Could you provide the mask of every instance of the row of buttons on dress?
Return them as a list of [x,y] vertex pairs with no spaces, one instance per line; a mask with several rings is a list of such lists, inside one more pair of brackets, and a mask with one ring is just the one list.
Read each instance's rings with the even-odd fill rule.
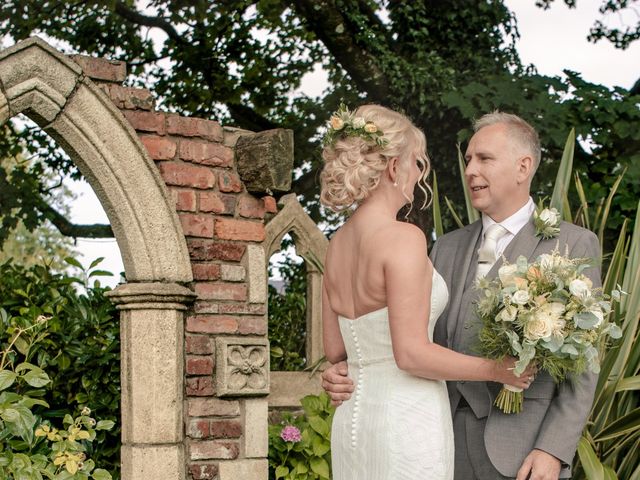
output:
[[361,391],[363,384],[363,374],[362,357],[360,348],[353,321],[349,322],[355,348],[358,366],[357,386],[354,397],[354,403],[352,415],[351,441],[352,447],[356,447],[356,427]]

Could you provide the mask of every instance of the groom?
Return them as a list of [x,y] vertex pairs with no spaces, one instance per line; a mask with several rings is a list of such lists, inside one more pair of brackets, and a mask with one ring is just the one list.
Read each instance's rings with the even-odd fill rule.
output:
[[[468,226],[445,235],[438,239],[431,252],[432,263],[446,281],[450,296],[448,305],[438,321],[434,335],[435,342],[466,354],[474,354],[481,322],[476,318],[473,305],[478,295],[473,283],[478,276],[495,277],[504,257],[512,264],[521,254],[531,260],[558,247],[563,255],[567,250],[571,257],[598,258],[600,253],[598,240],[592,232],[568,223],[561,223],[558,237],[546,240],[538,236],[531,217],[535,207],[530,195],[531,181],[540,161],[540,146],[537,133],[529,124],[515,115],[496,112],[484,116],[477,121],[465,155],[466,164],[465,179],[473,206],[482,213],[482,219]],[[533,479],[552,480],[571,477],[570,466],[593,400],[598,376],[588,373],[557,386],[546,372],[541,372],[525,393],[522,413],[506,415],[492,405],[502,385],[489,382],[448,382],[455,437],[455,480]],[[348,399],[353,388],[344,361],[323,372],[323,387],[328,391],[335,403]],[[593,268],[586,272],[596,288],[601,285],[599,268]]]

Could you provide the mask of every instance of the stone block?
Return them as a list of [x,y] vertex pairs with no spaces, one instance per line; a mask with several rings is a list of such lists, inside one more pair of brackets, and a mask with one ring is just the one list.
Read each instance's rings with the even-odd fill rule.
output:
[[232,265],[222,264],[221,267],[221,276],[222,280],[226,281],[235,282],[239,282],[244,281],[246,273],[244,267],[239,265]]
[[153,443],[157,444],[179,442],[182,438],[183,357],[183,338],[184,332],[182,312],[171,310],[157,310],[136,309],[121,311],[122,363],[122,439],[124,444]]
[[307,372],[289,372],[275,371],[270,373],[270,393],[267,398],[270,407],[281,408],[299,408],[300,403],[300,399],[309,394],[319,395],[323,391],[322,386],[321,372],[318,371],[312,375]]
[[121,448],[121,478],[127,480],[185,480],[185,460],[183,446],[181,443],[177,445],[129,445],[123,444]]
[[160,173],[167,184],[170,185],[190,187],[201,189],[208,189],[214,187],[216,178],[213,171],[206,167],[197,166],[183,163],[164,162],[159,164]]
[[291,186],[293,166],[293,131],[284,129],[277,129],[260,132],[252,135],[241,136],[236,143],[236,167],[245,186],[249,192],[258,193],[286,192],[290,190]]
[[218,480],[263,480],[268,478],[268,463],[267,459],[244,459],[242,460],[218,462]]
[[81,67],[85,75],[92,79],[102,81],[117,83],[122,83],[126,78],[126,63],[122,61],[111,60],[76,54],[69,57]]
[[240,240],[261,242],[265,237],[265,226],[260,222],[255,222],[225,218],[220,218],[216,220],[215,227],[215,236],[220,239],[227,240]]
[[199,239],[187,239],[187,245],[191,259],[197,261],[208,261],[212,260],[231,261],[240,261],[246,250],[246,245],[235,243],[221,242]]
[[187,409],[189,417],[208,417],[212,416],[219,417],[236,417],[241,414],[239,400],[229,400],[212,397],[207,398],[189,398],[187,402]]
[[264,395],[269,394],[269,350],[267,338],[242,337],[216,337],[216,391],[218,396],[241,396]]
[[247,458],[263,458],[268,456],[268,402],[267,398],[253,398],[251,399],[245,399],[242,403],[244,426],[244,433],[242,445],[243,456]]
[[259,245],[251,245],[247,245],[246,266],[248,272],[249,300],[250,303],[267,303],[267,267],[264,249]]

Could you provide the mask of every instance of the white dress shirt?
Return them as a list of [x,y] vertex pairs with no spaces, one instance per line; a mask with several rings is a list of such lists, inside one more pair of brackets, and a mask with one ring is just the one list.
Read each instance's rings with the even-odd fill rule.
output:
[[496,258],[500,258],[504,251],[515,236],[529,221],[535,210],[535,204],[530,196],[528,201],[522,208],[506,219],[501,222],[496,222],[490,217],[488,215],[482,214],[482,220],[483,228],[481,248],[484,243],[484,232],[493,224],[498,223],[505,228],[508,232],[497,241],[496,246]]

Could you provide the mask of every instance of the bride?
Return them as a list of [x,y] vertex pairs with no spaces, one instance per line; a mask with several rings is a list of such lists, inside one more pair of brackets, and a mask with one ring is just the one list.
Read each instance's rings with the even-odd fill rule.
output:
[[448,301],[447,285],[428,259],[426,237],[417,226],[396,220],[397,213],[406,204],[412,204],[415,184],[426,194],[426,181],[430,168],[424,134],[403,115],[378,105],[365,105],[352,112],[343,107],[333,115],[324,142],[321,202],[336,212],[358,206],[331,240],[326,256],[323,286],[323,343],[326,357],[332,364],[347,359],[349,374],[355,385],[354,394],[337,409],[331,428],[333,480],[380,479],[453,480],[453,430],[445,380],[494,381],[527,389],[530,371],[517,378],[512,372],[513,358],[500,362],[461,354],[432,343],[433,327]]

